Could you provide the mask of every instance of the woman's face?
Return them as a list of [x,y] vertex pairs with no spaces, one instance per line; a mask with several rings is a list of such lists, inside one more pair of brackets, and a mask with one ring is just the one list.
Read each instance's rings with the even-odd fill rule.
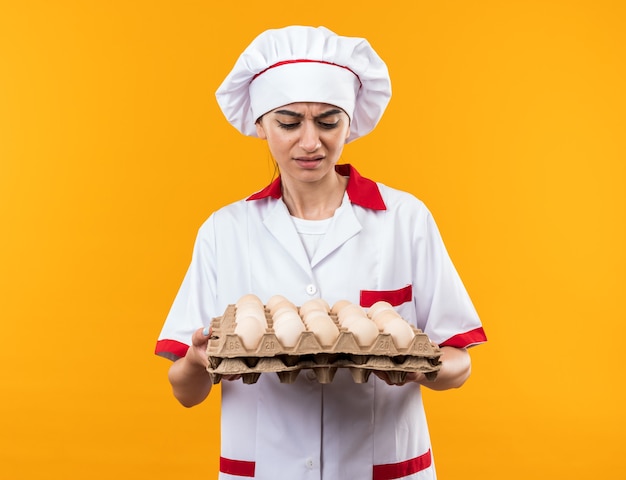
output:
[[349,118],[345,112],[336,106],[322,103],[301,102],[285,105],[265,114],[256,124],[258,136],[267,140],[271,153],[278,164],[282,177],[303,182],[315,182],[321,180],[332,172],[341,155],[346,140],[350,132]]

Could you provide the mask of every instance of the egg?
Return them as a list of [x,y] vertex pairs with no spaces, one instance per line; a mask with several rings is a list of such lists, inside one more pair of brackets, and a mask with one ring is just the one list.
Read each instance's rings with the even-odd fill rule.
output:
[[273,295],[273,296],[269,298],[266,304],[267,308],[271,312],[275,309],[277,305],[283,302],[286,302],[291,303],[287,298],[281,295]]
[[277,312],[283,309],[289,309],[294,311],[297,312],[297,307],[291,302],[287,300],[287,301],[280,302],[272,305],[272,307],[268,307],[271,316],[273,317],[276,313]]
[[387,333],[390,334],[396,347],[401,349],[409,347],[415,335],[414,331],[411,327],[410,324],[403,319],[399,317],[398,318],[392,319],[384,326],[383,333]]
[[312,320],[310,319],[314,319],[317,317],[321,317],[326,319],[332,322],[332,320],[328,313],[324,311],[320,310],[313,310],[309,311],[304,314],[301,313],[302,318],[306,326]]
[[398,313],[394,310],[385,309],[383,310],[379,310],[375,315],[371,317],[373,322],[377,325],[378,329],[382,331],[387,323],[392,320],[397,318],[402,319]]
[[371,346],[380,333],[376,326],[370,319],[361,317],[350,323],[350,324],[347,328],[353,335],[358,345],[364,347]]
[[245,316],[237,320],[234,330],[234,333],[238,335],[241,340],[244,347],[248,350],[255,350],[257,347],[265,331],[265,329],[260,322],[256,318],[249,316]]
[[296,317],[301,321],[302,321],[296,309],[288,306],[280,308],[273,313],[272,318],[272,319],[275,325],[278,320],[278,319],[285,315],[289,316],[290,317]]
[[379,311],[380,312],[386,310],[393,310],[393,306],[388,302],[384,301],[379,301],[372,304],[368,310],[368,316],[373,319]]
[[350,301],[346,300],[339,300],[332,305],[331,311],[333,314],[338,315],[339,311],[343,309],[345,307],[352,304]]
[[265,312],[262,306],[254,304],[244,304],[236,308],[235,315],[235,322],[239,318],[246,316],[251,316],[258,319],[266,328],[267,326],[267,322]]
[[337,315],[340,323],[342,323],[342,319],[348,316],[353,314],[358,315],[363,317],[367,317],[365,310],[361,307],[355,304],[351,304],[342,308]]
[[339,335],[339,330],[331,318],[326,313],[324,316],[320,315],[316,315],[309,318],[309,322],[307,324],[308,330],[312,332],[318,341],[323,346],[330,346],[334,344]]
[[308,313],[312,311],[317,311],[328,312],[330,309],[328,305],[324,300],[316,298],[317,299],[312,299],[302,304],[299,310],[301,316],[304,317]]
[[303,324],[302,319],[294,309],[286,308],[276,312],[273,318],[273,327],[275,330],[277,326],[284,322],[291,322],[291,321]]
[[246,294],[239,298],[236,303],[236,307],[240,307],[240,306],[248,304],[252,304],[257,305],[263,308],[263,303],[259,297],[257,295],[253,294]]
[[315,298],[317,299],[313,299],[312,301],[320,305],[326,312],[330,312],[331,309],[330,306],[327,301],[321,298]]
[[345,315],[339,320],[339,324],[343,327],[348,329],[351,324],[356,321],[359,321],[364,319],[370,321],[368,318],[358,314],[359,313],[353,314],[355,313],[351,314]]
[[265,310],[263,306],[255,303],[244,303],[244,304],[237,306],[235,312],[236,314],[242,312],[248,312],[248,311],[257,313],[260,312],[264,314]]
[[283,347],[290,348],[294,347],[297,343],[301,333],[305,331],[305,327],[302,321],[288,318],[274,326],[275,335]]
[[303,319],[305,317],[310,313],[317,312],[325,313],[324,309],[320,305],[315,302],[308,301],[310,302],[306,302],[301,306],[298,308],[299,312]]

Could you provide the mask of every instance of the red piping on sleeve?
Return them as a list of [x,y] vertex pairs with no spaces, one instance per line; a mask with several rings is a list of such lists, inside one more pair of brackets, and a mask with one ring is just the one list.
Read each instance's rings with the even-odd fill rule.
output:
[[155,354],[164,357],[173,359],[180,358],[185,356],[189,347],[189,346],[181,342],[173,340],[168,340],[166,339],[157,341],[155,350]]
[[454,336],[446,340],[439,345],[442,346],[450,346],[458,348],[465,348],[477,344],[486,342],[487,338],[485,333],[482,327],[480,327],[475,329],[468,332],[462,333]]

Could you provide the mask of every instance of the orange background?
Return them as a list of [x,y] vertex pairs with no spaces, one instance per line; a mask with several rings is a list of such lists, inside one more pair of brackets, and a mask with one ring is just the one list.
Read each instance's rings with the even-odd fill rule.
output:
[[626,424],[624,382],[626,234],[626,57],[626,12],[622,1],[501,0],[388,2],[357,9],[345,2],[307,4],[282,2],[0,0],[0,310],[1,314],[0,463],[3,478],[91,479],[217,477],[219,396],[192,410],[181,408],[171,396],[166,377],[169,362],[152,355],[156,338],[188,263],[196,230],[210,212],[265,185],[271,179],[270,156],[263,141],[241,137],[220,115],[213,93],[243,48],[263,29],[297,23],[326,26],[342,34],[367,37],[388,64],[395,94],[377,131],[347,147],[343,156],[365,175],[416,194],[430,206],[486,328],[490,342],[473,350],[474,375],[462,390],[425,394],[440,479],[474,478],[489,479],[620,478],[626,475]]

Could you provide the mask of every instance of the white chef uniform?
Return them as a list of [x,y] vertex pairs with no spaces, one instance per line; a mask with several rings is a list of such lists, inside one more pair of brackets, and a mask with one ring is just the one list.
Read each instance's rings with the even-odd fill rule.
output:
[[[425,332],[436,344],[465,347],[484,342],[486,337],[470,299],[448,255],[433,218],[423,203],[413,196],[361,177],[351,165],[338,165],[337,172],[349,177],[346,195],[310,261],[281,197],[280,178],[255,195],[217,210],[200,229],[189,268],[157,342],[156,353],[173,359],[185,355],[193,331],[206,325],[244,294],[253,293],[264,301],[279,293],[298,305],[312,298],[323,298],[330,304],[342,299],[368,307],[378,300],[388,300],[404,318]],[[322,385],[303,371],[293,384],[281,384],[275,374],[263,374],[252,386],[238,381],[222,381],[221,467],[220,480],[261,479],[265,480],[436,479],[419,385],[389,386],[372,375],[366,384],[356,384],[348,372],[339,370],[332,383]]]

